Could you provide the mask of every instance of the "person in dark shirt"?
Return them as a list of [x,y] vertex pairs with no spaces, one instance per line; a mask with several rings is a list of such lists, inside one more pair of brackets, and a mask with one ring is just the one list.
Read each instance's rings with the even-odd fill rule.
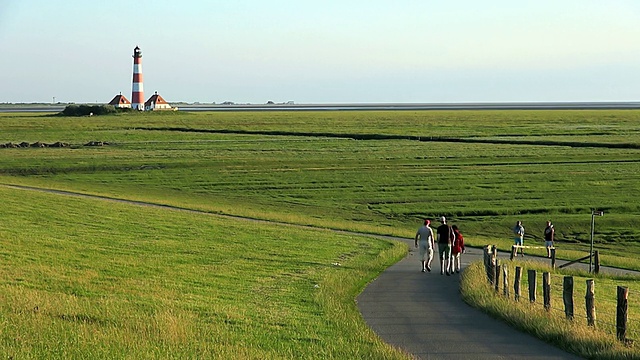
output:
[[547,250],[547,254],[548,258],[551,258],[551,250],[554,246],[554,239],[555,231],[554,227],[551,222],[552,221],[547,221],[545,231],[544,229],[545,246]]
[[450,275],[453,269],[451,269],[451,253],[452,245],[455,239],[455,237],[452,228],[446,222],[445,215],[440,218],[441,225],[437,229],[437,238],[441,269],[441,275],[445,275],[445,272],[448,277]]

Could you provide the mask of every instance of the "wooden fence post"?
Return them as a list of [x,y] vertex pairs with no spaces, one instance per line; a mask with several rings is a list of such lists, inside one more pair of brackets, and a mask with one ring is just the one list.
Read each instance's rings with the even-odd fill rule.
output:
[[550,249],[551,255],[551,267],[554,271],[556,268],[556,250],[557,249],[554,248]]
[[586,308],[587,322],[589,326],[595,326],[596,318],[595,303],[595,299],[594,280],[589,278],[586,282],[586,289],[585,302]]
[[528,274],[529,292],[529,298],[530,302],[534,303],[536,300],[536,270],[528,270]]
[[595,265],[594,270],[595,274],[598,274],[600,270],[600,263],[599,252],[600,251],[596,250],[594,252],[594,263]]
[[503,270],[503,282],[504,296],[507,298],[509,298],[508,279],[508,270],[507,266],[504,265],[502,266]]
[[626,336],[628,313],[628,288],[619,286],[617,288],[617,313],[616,320],[617,338],[621,341],[626,341]]
[[517,249],[516,245],[512,245],[511,251],[510,260],[513,260],[517,255]]
[[543,292],[544,308],[548,311],[552,310],[551,309],[551,290],[550,277],[550,273],[548,272],[544,272],[543,275]]
[[521,285],[522,272],[522,268],[518,266],[518,267],[515,268],[514,289],[514,299],[519,302],[521,292],[520,283]]
[[500,280],[501,267],[500,262],[496,260],[495,270],[494,279],[495,292],[498,293],[499,291],[499,287],[500,283],[499,278]]
[[491,270],[492,272],[491,259],[491,245],[486,245],[483,250],[484,258],[485,271],[487,276],[487,280],[491,283],[492,283],[492,275]]
[[574,305],[573,298],[574,284],[574,280],[572,276],[565,276],[563,283],[563,299],[565,310],[566,319],[573,320],[574,316]]
[[497,253],[497,246],[493,245],[491,249],[491,258],[492,272],[491,270],[492,276],[492,284],[495,285],[497,281],[496,268],[498,264]]

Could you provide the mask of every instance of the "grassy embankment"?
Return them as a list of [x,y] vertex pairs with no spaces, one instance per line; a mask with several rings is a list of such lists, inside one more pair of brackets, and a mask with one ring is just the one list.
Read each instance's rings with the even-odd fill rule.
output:
[[[595,277],[596,327],[587,326],[585,301],[586,279],[594,279],[593,275],[583,272],[556,271],[551,273],[551,311],[546,311],[543,306],[542,293],[542,272],[549,271],[548,267],[537,262],[517,261],[513,263],[504,261],[501,265],[509,267],[509,298],[504,297],[502,283],[498,294],[488,283],[483,265],[479,262],[471,265],[463,274],[461,282],[461,292],[464,300],[474,307],[481,309],[494,317],[502,320],[514,327],[538,337],[558,347],[587,359],[634,359],[640,357],[640,346],[637,339],[640,334],[640,299],[636,290],[640,287],[640,279],[599,275]],[[627,335],[629,342],[623,343],[616,338],[616,303],[617,286],[629,286],[629,317]],[[562,284],[564,275],[572,275],[574,279],[574,321],[567,320],[564,311],[562,293]],[[537,273],[537,303],[529,303],[527,269],[535,269]],[[515,302],[513,291],[513,277],[515,266],[521,266],[523,271],[520,302]]]

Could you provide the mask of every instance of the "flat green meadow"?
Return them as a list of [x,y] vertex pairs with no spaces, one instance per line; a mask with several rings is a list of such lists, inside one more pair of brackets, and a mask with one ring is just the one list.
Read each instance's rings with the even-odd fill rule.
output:
[[[511,247],[511,230],[516,220],[524,221],[526,245],[542,245],[542,233],[547,218],[556,225],[558,256],[570,259],[585,256],[589,248],[591,209],[605,210],[605,216],[596,218],[595,243],[603,264],[639,270],[640,180],[640,111],[634,110],[508,111],[385,111],[144,113],[75,118],[23,113],[0,113],[0,143],[69,143],[63,148],[0,148],[0,192],[2,196],[0,321],[8,325],[0,335],[0,344],[7,355],[26,354],[32,358],[81,356],[147,358],[224,356],[235,353],[244,358],[406,358],[378,340],[363,322],[352,300],[381,270],[404,256],[407,247],[370,237],[332,233],[329,229],[411,238],[423,219],[445,215],[460,227],[470,245],[496,244],[503,249]],[[16,189],[5,185],[17,185],[132,200],[198,211],[180,211]],[[218,214],[270,221],[265,223],[214,216]],[[105,142],[105,146],[83,146],[91,141]]]
[[407,358],[384,344],[363,324],[353,299],[372,276],[404,255],[403,247],[358,236],[340,235],[331,232],[237,220],[176,210],[72,197],[0,187],[3,204],[3,220],[0,231],[3,246],[0,252],[0,321],[3,325],[0,335],[0,354],[10,358],[159,358],[240,358],[255,359],[278,358]]

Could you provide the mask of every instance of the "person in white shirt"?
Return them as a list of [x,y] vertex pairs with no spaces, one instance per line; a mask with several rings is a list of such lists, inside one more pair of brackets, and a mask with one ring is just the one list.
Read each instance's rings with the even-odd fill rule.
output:
[[435,242],[433,232],[430,226],[430,220],[426,219],[424,221],[424,225],[419,228],[415,236],[415,247],[420,249],[419,250],[422,268],[421,272],[431,271],[431,262],[432,262],[435,245]]
[[[515,235],[514,239],[514,243],[515,245],[520,247],[521,253],[521,254],[524,258],[523,246],[522,248],[523,244],[524,233],[525,231],[521,221],[518,221],[513,229],[513,231]],[[517,254],[517,247],[516,249],[516,256]]]

